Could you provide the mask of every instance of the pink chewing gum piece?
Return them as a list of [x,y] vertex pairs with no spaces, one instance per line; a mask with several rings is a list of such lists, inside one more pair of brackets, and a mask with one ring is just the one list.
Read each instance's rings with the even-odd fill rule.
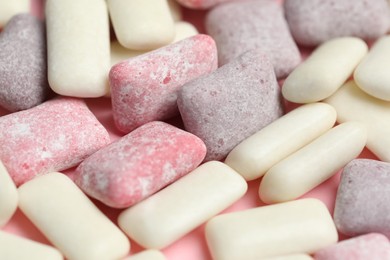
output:
[[178,114],[177,103],[177,93],[182,86],[187,82],[212,71],[217,68],[217,53],[215,43],[213,39],[206,35],[197,35],[161,48],[143,55],[132,58],[122,62],[112,67],[109,76],[114,120],[118,129],[123,132],[128,133],[139,126],[151,121],[160,120],[165,120]]
[[0,159],[4,164],[16,185],[20,185],[38,175],[56,171],[60,171],[75,166],[85,158],[110,142],[108,133],[88,108],[83,100],[71,98],[57,98],[30,109],[0,117]]
[[373,233],[368,234],[356,237],[346,240],[340,242],[332,245],[320,250],[314,254],[314,260],[344,260],[348,259],[359,260],[375,259],[380,260],[390,259],[390,245],[389,241],[386,236],[381,234]]
[[162,122],[155,121],[145,124],[117,141],[95,153],[80,164],[75,173],[75,182],[84,192],[109,206],[117,208],[126,208],[142,200],[196,168],[201,163],[205,156],[206,152],[206,148],[203,142],[197,137],[178,128]]

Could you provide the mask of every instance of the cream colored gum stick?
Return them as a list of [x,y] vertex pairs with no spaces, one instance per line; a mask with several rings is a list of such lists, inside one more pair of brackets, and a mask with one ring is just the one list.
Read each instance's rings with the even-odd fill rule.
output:
[[333,94],[352,74],[355,68],[367,52],[368,48],[365,42],[358,38],[348,37],[334,39],[326,42],[320,46],[301,64],[288,76],[283,85],[282,89],[282,93],[285,99],[297,103],[309,103],[322,100]]
[[110,45],[108,12],[105,0],[79,0],[75,1],[63,0],[47,0],[45,10],[47,30],[48,66],[48,77],[49,83],[54,92],[62,95],[86,98],[91,97],[99,97],[105,95],[108,90],[108,74],[110,66]]
[[0,160],[0,228],[7,224],[15,212],[17,208],[18,204],[18,194],[17,189],[13,181],[9,175],[7,170]]
[[266,203],[277,203],[292,200],[297,198],[309,191],[335,174],[335,172],[359,155],[365,146],[367,139],[367,131],[365,126],[358,122],[348,122],[339,125],[333,128],[312,142],[273,166],[264,176],[261,182],[259,190],[259,195],[262,201]]
[[22,185],[19,189],[19,206],[22,211],[55,246],[69,259],[74,260],[84,260],[89,259],[100,260],[119,259],[124,257],[128,254],[130,246],[128,239],[88,198],[68,177],[60,173],[50,173],[38,177]]
[[30,11],[30,0],[0,0],[0,28],[4,27],[4,26],[12,17],[13,16],[19,13],[29,13]]
[[390,36],[384,36],[378,40],[370,50],[368,54],[360,63],[356,69],[354,73],[354,79],[357,85],[364,91],[370,95],[383,100],[390,101],[390,74],[388,68],[390,68]]
[[215,217],[208,222],[205,229],[207,242],[212,256],[214,260],[235,260],[239,259],[252,260],[262,259],[268,257],[291,254],[305,253],[310,254],[337,241],[338,237],[337,232],[331,216],[327,208],[320,200],[314,199],[303,199],[295,201],[266,206],[220,215]]
[[182,11],[181,7],[176,0],[167,0],[168,4],[171,14],[172,17],[175,22],[181,21],[182,19]]
[[7,233],[3,231],[0,231],[0,259],[7,260],[23,260],[27,259],[34,260],[62,260],[63,258],[62,254],[58,250],[53,247],[43,244],[11,234]]
[[362,123],[367,127],[368,133],[367,148],[373,152],[380,160],[390,162],[390,102],[385,101],[372,97],[361,90],[353,81],[349,81],[333,95],[325,101],[336,109],[338,115],[336,120],[340,123],[350,121],[358,121]]
[[336,120],[336,111],[330,105],[323,103],[314,103],[301,106],[278,119],[273,122],[245,140],[235,147],[228,155],[225,162],[239,173],[247,180],[252,180],[260,177],[275,164],[297,150],[310,142],[331,128],[334,124]]
[[149,50],[158,48],[170,43],[173,41],[175,35],[174,26],[174,22],[168,5],[167,0],[109,0],[107,1],[111,19],[118,41],[126,48],[137,50]]
[[145,250],[141,252],[131,256],[124,259],[122,260],[166,260],[166,258],[160,251],[152,249],[148,249],[150,250]]
[[200,225],[232,204],[244,195],[247,189],[247,184],[243,178],[231,168],[221,162],[211,161],[200,166],[196,169],[169,186],[147,199],[124,211],[119,217],[118,221],[121,228],[133,239],[143,247],[157,249],[164,248],[195,228]]
[[289,255],[286,255],[278,256],[267,258],[262,258],[262,260],[313,260],[313,259],[310,255],[306,254],[293,254]]

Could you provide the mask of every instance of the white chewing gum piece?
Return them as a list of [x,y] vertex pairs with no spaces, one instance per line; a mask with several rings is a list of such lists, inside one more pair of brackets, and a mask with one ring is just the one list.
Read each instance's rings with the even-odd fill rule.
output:
[[68,259],[77,260],[93,259],[96,260],[119,259],[124,257],[129,253],[130,244],[127,238],[92,202],[66,175],[59,173],[50,173],[35,178],[19,187],[19,207],[22,211],[32,222]]
[[15,235],[0,231],[0,259],[7,260],[24,260],[28,259],[33,260],[62,260],[63,258],[62,254],[58,250],[53,247],[24,238]]
[[312,141],[316,138],[324,133],[332,127],[336,120],[336,112],[332,106],[324,103],[313,103],[299,107],[276,120],[242,142],[233,149],[228,155],[225,162],[239,173],[247,180],[253,180],[260,177],[275,164]]
[[354,73],[354,79],[357,85],[364,91],[370,95],[383,100],[390,101],[390,74],[388,68],[390,68],[390,36],[385,36],[381,38],[373,45],[368,54],[360,63],[356,69]]
[[182,21],[178,21],[180,22],[176,22],[174,26],[175,26],[175,33],[176,31],[175,37],[173,42],[177,42],[184,39],[198,34],[198,32],[196,28],[190,23]]
[[267,258],[262,258],[262,260],[313,260],[313,259],[310,255],[306,254],[293,254],[289,255],[286,255],[278,256]]
[[175,35],[174,26],[174,22],[168,5],[167,0],[109,0],[107,1],[111,19],[117,39],[124,47],[135,50],[150,50],[158,48],[170,43],[173,41]]
[[332,176],[341,168],[360,154],[366,144],[367,138],[367,131],[365,126],[359,122],[348,122],[339,125],[331,129],[310,143],[273,166],[264,176],[261,182],[259,190],[259,195],[262,201],[269,204],[274,203],[283,202],[295,199],[306,193]]
[[390,102],[384,101],[373,97],[365,93],[356,85],[354,81],[349,81],[333,95],[324,101],[336,108],[337,114],[337,121],[341,123],[349,121],[358,121],[364,124],[368,131],[367,148],[373,152],[379,159],[386,162],[390,162]]
[[368,48],[366,43],[361,39],[353,37],[343,37],[328,41],[321,45],[301,64],[288,76],[284,82],[282,89],[282,93],[285,99],[297,103],[309,103],[322,100],[333,94],[352,74],[358,64],[367,52]]
[[108,12],[105,0],[79,0],[75,1],[59,0],[47,0],[45,8],[47,31],[48,65],[48,77],[49,83],[53,91],[61,95],[79,97],[84,98],[104,96],[108,90],[108,74],[110,67],[110,45]]
[[30,0],[0,0],[0,28],[4,27],[5,24],[15,15],[21,13],[29,13],[30,11]]
[[148,249],[150,250],[145,250],[141,252],[131,256],[124,259],[122,260],[166,260],[166,258],[160,251],[152,249]]
[[220,215],[213,218],[207,223],[205,229],[207,242],[212,256],[214,260],[235,260],[239,259],[252,260],[262,259],[268,257],[291,254],[305,253],[310,254],[320,249],[336,242],[338,238],[337,231],[330,214],[324,203],[317,199],[303,199],[295,201],[266,206]]
[[247,184],[243,178],[231,168],[221,162],[211,161],[202,165],[177,181],[154,195],[130,208],[121,213],[118,220],[119,226],[133,239],[143,247],[157,249],[164,248],[226,208],[232,204],[244,195],[247,189]]
[[[18,194],[17,189],[14,183],[9,175],[7,170],[0,160],[0,228],[7,224],[15,212],[17,208],[18,204]],[[0,257],[0,259],[5,259],[3,258]]]

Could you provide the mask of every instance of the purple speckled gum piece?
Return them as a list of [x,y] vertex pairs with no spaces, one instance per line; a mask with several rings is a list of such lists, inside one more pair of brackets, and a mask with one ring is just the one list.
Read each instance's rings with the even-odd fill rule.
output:
[[264,53],[253,50],[245,53],[233,61],[221,67],[214,72],[186,84],[179,94],[178,105],[186,130],[201,138],[205,142],[207,149],[206,161],[222,159],[239,143],[276,119],[282,114],[282,107],[280,97],[280,93],[271,62]]
[[367,159],[356,159],[347,164],[343,171],[337,194],[334,215],[334,219],[337,229],[344,234],[352,236],[373,232],[381,233],[390,238],[390,205],[389,201],[390,195],[390,163]]
[[390,260],[390,245],[389,241],[385,235],[374,233],[369,234],[360,236],[339,242],[323,249],[319,251],[314,254],[314,259],[317,260],[384,260]]
[[47,79],[46,47],[45,24],[30,14],[20,14],[15,16],[8,22],[0,36],[0,105],[12,112],[23,110],[33,107],[43,102],[48,96],[50,92]]
[[356,0],[352,1],[348,0],[286,0],[284,3],[285,14],[292,34],[297,43],[304,46],[315,46],[333,38],[345,36],[356,36],[368,40],[372,40],[378,38],[386,33],[390,28],[390,8],[387,0]]
[[289,31],[288,25],[284,18],[282,7],[274,1],[264,0],[233,2],[219,5],[211,10],[207,16],[205,21],[206,31],[213,37],[216,42],[218,51],[219,64],[224,65],[246,51],[253,49],[261,49],[269,55],[273,64],[277,78],[282,78],[287,76],[301,61],[300,53]]

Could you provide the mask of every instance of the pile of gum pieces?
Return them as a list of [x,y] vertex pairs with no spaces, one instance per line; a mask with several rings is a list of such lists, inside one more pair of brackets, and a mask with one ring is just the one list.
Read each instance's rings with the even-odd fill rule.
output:
[[[138,0],[46,0],[44,4],[45,21],[29,14],[30,0],[0,0],[0,106],[7,110],[0,118],[0,228],[0,259],[153,260],[169,259],[163,254],[166,248],[200,226],[212,260],[303,260],[307,259],[326,260],[390,260],[390,252],[390,77],[390,3],[386,0]],[[5,228],[18,208],[47,239],[51,246],[9,233]],[[300,197],[340,172],[333,211],[320,199]],[[103,102],[111,99],[112,108],[106,113],[120,136],[114,139],[86,105],[93,99]],[[223,212],[248,193],[248,181],[256,182],[258,207]],[[183,11],[204,14],[205,34],[199,34],[195,26],[181,19]],[[96,202],[121,211],[114,222],[96,206]],[[141,252],[130,254],[130,240],[142,248]],[[372,158],[362,158],[362,150],[373,152]]]

